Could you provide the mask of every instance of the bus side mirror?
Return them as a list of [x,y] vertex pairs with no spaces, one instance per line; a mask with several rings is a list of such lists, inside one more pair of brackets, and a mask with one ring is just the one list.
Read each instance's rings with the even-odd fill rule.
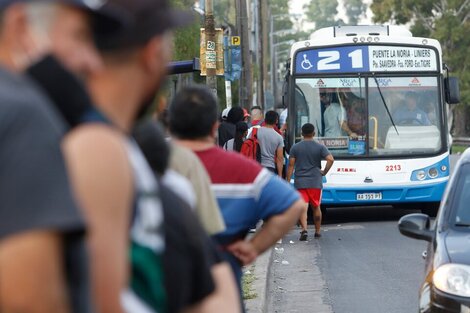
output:
[[444,79],[445,88],[446,102],[449,104],[458,104],[460,101],[460,97],[459,82],[458,78],[454,77],[448,77]]

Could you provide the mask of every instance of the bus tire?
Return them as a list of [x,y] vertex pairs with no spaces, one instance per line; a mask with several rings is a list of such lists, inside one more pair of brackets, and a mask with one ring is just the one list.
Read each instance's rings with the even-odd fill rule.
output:
[[322,215],[322,220],[325,219],[325,218],[327,214],[327,210],[326,206],[322,205],[321,204],[320,208]]
[[438,202],[434,202],[430,203],[427,203],[423,205],[425,206],[421,209],[422,213],[429,215],[430,217],[434,217],[437,215],[440,203]]

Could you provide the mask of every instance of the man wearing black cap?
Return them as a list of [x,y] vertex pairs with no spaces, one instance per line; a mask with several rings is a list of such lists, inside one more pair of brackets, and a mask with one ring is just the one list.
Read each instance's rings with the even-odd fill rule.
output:
[[[159,194],[162,190],[140,150],[129,137],[136,119],[151,103],[166,73],[167,64],[171,55],[171,36],[168,30],[186,23],[190,20],[188,14],[171,10],[166,1],[136,0],[113,0],[108,3],[119,7],[130,16],[129,21],[121,31],[113,36],[98,36],[96,42],[102,53],[104,64],[103,70],[93,74],[88,84],[97,110],[86,115],[88,122],[74,129],[67,137],[64,143],[66,156],[77,197],[83,208],[90,226],[89,240],[91,248],[93,283],[99,312],[163,312],[167,309],[163,278],[162,257],[164,248],[162,203]],[[199,293],[203,295],[213,289],[213,283],[201,275]],[[113,233],[113,241],[109,240],[109,233]],[[231,307],[224,312],[233,312]],[[215,312],[203,309],[202,312]],[[235,290],[232,297],[236,300]],[[227,266],[227,275],[231,275]],[[111,298],[112,304],[106,301]]]
[[0,8],[0,200],[0,312],[92,312],[89,290],[87,265],[83,238],[85,227],[70,190],[60,149],[60,142],[66,129],[64,122],[59,116],[46,96],[35,84],[23,75],[24,71],[35,62],[41,62],[44,56],[53,53],[71,70],[80,76],[88,75],[99,67],[100,63],[92,44],[90,21],[91,16],[111,28],[116,27],[111,16],[98,18],[92,9],[80,1],[29,1],[1,0]]

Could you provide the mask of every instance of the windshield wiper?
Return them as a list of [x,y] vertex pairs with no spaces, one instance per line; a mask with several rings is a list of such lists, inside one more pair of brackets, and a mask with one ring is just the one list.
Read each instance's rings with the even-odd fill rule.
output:
[[397,135],[399,135],[399,133],[393,119],[388,107],[384,98],[383,94],[379,85],[379,83],[375,75],[373,75],[373,77],[376,83],[377,87],[378,90],[385,108],[386,108],[387,113],[396,131]]
[[470,223],[456,223],[455,226],[462,227],[470,227]]

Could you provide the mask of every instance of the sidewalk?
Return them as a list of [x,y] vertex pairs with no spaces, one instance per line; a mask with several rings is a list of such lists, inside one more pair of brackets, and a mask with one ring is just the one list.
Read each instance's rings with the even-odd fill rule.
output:
[[267,250],[262,256],[258,257],[255,263],[245,268],[244,271],[255,277],[251,285],[251,293],[254,297],[251,299],[245,300],[246,312],[251,313],[263,313],[267,312],[267,290],[268,278],[270,274],[270,265],[272,262],[272,257],[274,248]]

